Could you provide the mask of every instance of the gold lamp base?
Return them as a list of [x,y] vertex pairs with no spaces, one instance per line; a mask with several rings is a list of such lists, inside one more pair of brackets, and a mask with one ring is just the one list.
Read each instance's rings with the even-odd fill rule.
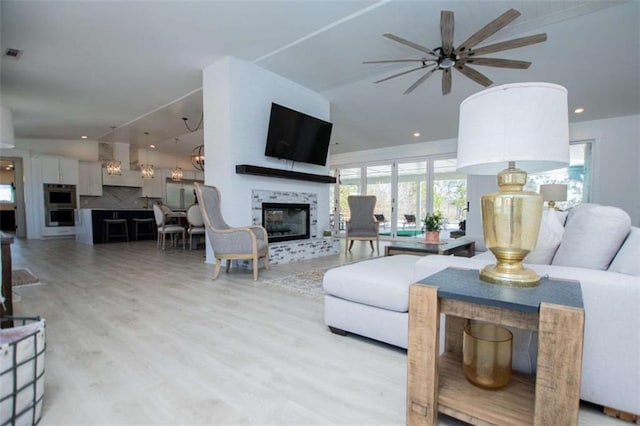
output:
[[515,162],[510,162],[509,167],[498,174],[499,192],[488,194],[482,197],[483,228],[486,246],[495,256],[497,261],[496,265],[490,265],[481,270],[480,279],[489,283],[513,287],[533,287],[539,285],[540,277],[533,271],[523,267],[522,262],[525,257],[536,245],[541,220],[543,200],[539,194],[522,190],[527,178],[526,172],[515,168]]

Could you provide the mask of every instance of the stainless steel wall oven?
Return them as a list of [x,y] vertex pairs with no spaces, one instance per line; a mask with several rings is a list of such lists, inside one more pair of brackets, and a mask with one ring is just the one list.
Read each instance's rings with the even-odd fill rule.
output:
[[49,227],[64,226],[75,226],[74,213],[77,206],[76,189],[76,185],[56,184],[44,184],[44,199],[45,225]]

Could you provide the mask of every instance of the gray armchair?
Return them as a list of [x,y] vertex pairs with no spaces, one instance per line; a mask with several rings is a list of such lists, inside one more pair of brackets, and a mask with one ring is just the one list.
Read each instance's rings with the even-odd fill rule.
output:
[[195,183],[195,188],[208,238],[212,246],[216,260],[214,275],[214,279],[218,278],[222,259],[226,260],[226,272],[230,270],[231,260],[238,259],[251,259],[253,263],[253,272],[254,280],[258,279],[258,261],[262,256],[266,269],[269,269],[269,252],[267,231],[261,226],[252,225],[244,227],[231,227],[225,222],[220,209],[221,197],[219,191],[216,187]]
[[377,199],[376,196],[348,196],[348,202],[351,215],[346,227],[346,241],[347,251],[351,250],[354,240],[369,240],[372,251],[374,251],[373,240],[375,240],[377,253],[379,254],[379,223],[374,215],[374,211]]

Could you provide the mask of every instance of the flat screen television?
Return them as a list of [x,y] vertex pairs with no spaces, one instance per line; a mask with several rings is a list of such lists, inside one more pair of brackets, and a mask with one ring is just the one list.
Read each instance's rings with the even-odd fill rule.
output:
[[325,166],[327,157],[332,127],[332,123],[308,115],[277,104],[272,103],[265,153],[266,156]]

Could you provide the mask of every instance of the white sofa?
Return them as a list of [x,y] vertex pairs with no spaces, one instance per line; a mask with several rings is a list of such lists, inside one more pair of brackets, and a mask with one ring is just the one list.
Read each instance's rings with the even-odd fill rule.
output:
[[[581,399],[628,413],[640,415],[640,288],[640,228],[631,227],[629,216],[620,209],[584,203],[567,214],[545,211],[537,247],[525,260],[537,262],[526,264],[539,274],[561,279],[580,280],[585,314],[585,326],[581,394]],[[448,256],[394,256],[375,259],[335,268],[326,273],[323,282],[325,293],[325,322],[333,332],[340,334],[353,333],[401,347],[407,348],[408,310],[408,292],[410,284],[448,267],[457,267],[479,269],[494,261],[492,253],[486,252],[472,259]],[[529,372],[534,370],[537,339],[535,334],[514,329],[514,369]]]

